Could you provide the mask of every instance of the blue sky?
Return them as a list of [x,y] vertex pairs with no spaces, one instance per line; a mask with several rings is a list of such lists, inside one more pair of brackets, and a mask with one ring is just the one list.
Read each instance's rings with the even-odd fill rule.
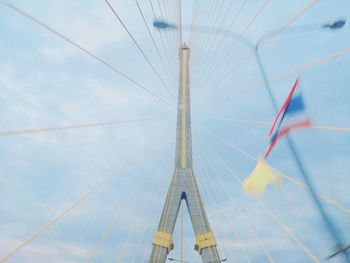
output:
[[[23,135],[0,137],[0,259],[66,207],[77,200],[107,176],[111,175],[131,156],[147,145],[145,152],[103,187],[46,232],[23,249],[7,262],[84,262],[110,223],[117,217],[116,223],[92,262],[142,262],[150,253],[152,236],[158,223],[167,188],[173,172],[176,118],[173,110],[135,85],[48,31],[1,4],[0,13],[0,131],[156,117],[161,119],[137,123]],[[249,230],[247,222],[251,221],[276,262],[311,262],[309,258],[255,200],[241,191],[240,185],[203,142],[203,139],[241,179],[246,178],[255,166],[255,162],[216,139],[208,131],[212,131],[255,157],[261,154],[266,146],[269,126],[237,123],[226,119],[239,119],[272,121],[274,114],[255,61],[250,59],[217,85],[218,80],[250,52],[245,45],[237,44],[208,79],[203,90],[199,89],[196,80],[210,72],[203,54],[210,53],[220,42],[221,36],[193,34],[191,44],[192,107],[194,168],[211,225],[217,237],[220,254],[231,262],[245,262],[245,248],[254,262],[269,262]],[[175,107],[175,100],[169,95],[121,26],[103,1],[43,1],[13,0],[12,3],[103,59],[156,93]],[[296,73],[272,80],[289,70],[349,48],[350,28],[348,24],[340,31],[319,30],[305,33],[279,35],[262,48],[260,52],[275,95],[281,105],[296,77]],[[310,129],[293,133],[292,138],[318,191],[349,208],[350,134]],[[301,73],[302,89],[308,112],[314,124],[349,128],[350,100],[349,54],[306,69]],[[332,242],[323,227],[306,191],[284,179],[281,188],[269,187],[261,200],[268,205],[322,263],[332,250]],[[178,69],[178,37],[176,31],[161,35],[151,29],[168,69],[164,70],[134,1],[110,0],[169,87],[175,92]],[[243,35],[255,42],[266,32],[283,26],[306,6],[311,0],[282,1],[271,0]],[[291,26],[324,24],[340,18],[348,19],[350,4],[347,0],[318,1]],[[297,180],[302,180],[283,138],[272,153],[268,161],[272,166]],[[241,33],[265,1],[260,0],[247,2],[231,30]],[[193,249],[195,239],[187,213],[185,213],[185,259],[191,262],[200,262],[199,255]],[[326,205],[327,210],[350,243],[350,215],[332,206]],[[218,27],[230,2],[225,0],[220,13],[219,5],[210,7],[219,19],[197,19],[199,25]],[[159,1],[162,12],[172,19],[176,17],[176,1]],[[183,1],[183,24],[190,25],[194,6],[193,1]],[[226,36],[223,40],[213,62],[218,62],[235,40]],[[234,1],[228,17],[221,25],[226,30],[244,0]],[[150,27],[154,18],[149,1],[139,0],[140,4]],[[170,253],[172,257],[179,258],[179,226],[174,233],[175,250]],[[200,0],[199,10],[203,13],[210,1]],[[157,17],[161,17],[158,2],[153,1]],[[126,208],[122,208],[129,196],[133,196]],[[184,40],[189,43],[189,33],[184,31]],[[236,208],[232,201],[239,203],[241,209]],[[230,190],[224,192],[222,183]],[[170,82],[165,71],[170,72]],[[342,262],[340,258],[331,262]]]

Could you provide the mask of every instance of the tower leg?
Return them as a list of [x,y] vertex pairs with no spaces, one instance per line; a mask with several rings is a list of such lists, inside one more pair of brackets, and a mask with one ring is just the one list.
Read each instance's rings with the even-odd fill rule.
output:
[[203,263],[217,263],[221,261],[216,246],[216,241],[214,235],[211,230],[201,199],[195,178],[191,169],[184,170],[176,171],[171,182],[158,228],[153,241],[153,247],[149,262],[150,263],[165,263],[168,254],[173,248],[172,236],[174,229],[180,205],[181,199],[185,199],[190,216],[194,231],[196,235],[196,241],[195,248],[201,256]]
[[150,258],[148,263],[163,263],[166,261],[168,253],[173,249],[173,245],[172,236],[174,229],[180,205],[181,198],[182,194],[181,188],[178,181],[180,179],[174,174],[172,181],[169,187],[165,203],[163,209],[157,232],[156,233],[153,240],[153,246]]
[[193,227],[196,237],[196,241],[195,248],[202,258],[202,262],[209,263],[209,262],[214,263],[220,262],[220,258],[217,249],[215,236],[211,230],[203,204],[200,195],[195,177],[192,170],[190,170],[190,174],[186,177],[187,183],[186,182],[187,203],[188,209]]

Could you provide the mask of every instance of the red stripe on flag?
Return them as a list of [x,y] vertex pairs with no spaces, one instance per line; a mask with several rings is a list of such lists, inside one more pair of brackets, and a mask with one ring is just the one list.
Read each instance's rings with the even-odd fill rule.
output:
[[300,121],[289,126],[285,127],[282,129],[281,129],[279,133],[275,138],[270,144],[264,155],[264,159],[267,158],[270,153],[276,144],[279,139],[285,135],[291,130],[297,129],[300,128],[307,128],[311,126],[311,121],[307,119],[307,120]]
[[271,128],[269,132],[269,136],[271,136],[272,133],[275,128],[277,122],[280,116],[287,108],[288,104],[289,104],[294,92],[298,85],[299,81],[299,77],[298,76],[286,100],[282,106],[280,110],[277,115],[276,119],[275,119]]

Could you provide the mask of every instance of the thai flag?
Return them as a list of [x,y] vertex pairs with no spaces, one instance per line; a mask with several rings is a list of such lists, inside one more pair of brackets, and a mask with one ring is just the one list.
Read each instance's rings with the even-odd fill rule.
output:
[[302,128],[306,128],[311,126],[311,120],[306,116],[305,109],[305,105],[299,87],[299,83],[300,81],[298,77],[293,86],[286,100],[279,111],[275,120],[269,132],[270,143],[266,152],[265,153],[264,158],[266,158],[276,144],[279,139],[285,135],[290,131],[294,129]]

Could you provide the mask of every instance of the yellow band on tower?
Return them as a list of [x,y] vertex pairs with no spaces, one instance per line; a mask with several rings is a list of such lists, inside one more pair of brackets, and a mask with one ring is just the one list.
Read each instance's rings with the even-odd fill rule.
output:
[[212,231],[197,235],[196,239],[195,250],[197,250],[199,254],[201,254],[201,250],[204,248],[215,246],[217,245],[215,237]]
[[187,83],[186,74],[187,70],[186,65],[187,59],[186,54],[184,51],[182,54],[182,84],[182,133],[182,166],[183,170],[187,166],[186,161],[187,161],[186,156],[186,109],[186,87]]
[[172,250],[174,247],[173,241],[172,238],[172,234],[166,233],[167,232],[157,231],[154,236],[154,238],[152,244],[155,245],[162,247],[164,247],[168,249],[168,251]]

